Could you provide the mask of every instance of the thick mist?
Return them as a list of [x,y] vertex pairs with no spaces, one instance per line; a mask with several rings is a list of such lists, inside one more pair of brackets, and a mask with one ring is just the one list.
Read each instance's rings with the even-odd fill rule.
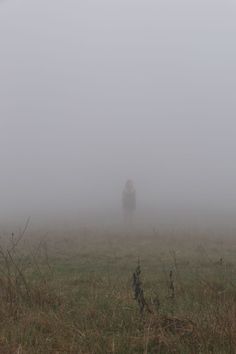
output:
[[153,217],[163,215],[168,221],[181,213],[183,222],[189,217],[215,216],[233,220],[236,213],[236,166],[235,162],[236,140],[235,100],[236,84],[236,49],[235,45],[236,29],[236,1],[188,0],[133,1],[129,0],[85,0],[6,0],[0,2],[0,159],[1,163],[0,184],[0,210],[2,218],[47,217],[61,215],[77,217],[81,213],[88,214],[120,215],[122,189],[126,180],[131,177],[136,185],[138,212],[152,213]]

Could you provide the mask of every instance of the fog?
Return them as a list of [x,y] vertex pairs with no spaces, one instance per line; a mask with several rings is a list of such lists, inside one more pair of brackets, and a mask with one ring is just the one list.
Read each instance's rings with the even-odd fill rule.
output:
[[236,141],[236,98],[236,46],[236,1],[232,0],[154,0],[85,0],[0,0],[0,159],[1,163],[0,184],[0,206],[1,220],[28,217],[49,219],[59,215],[76,217],[99,213],[120,217],[121,195],[125,181],[130,177],[134,180],[137,193],[137,212],[150,213],[158,219],[161,215],[170,221],[177,215],[185,215],[194,219],[208,215],[228,220],[236,215],[236,165],[235,161]]

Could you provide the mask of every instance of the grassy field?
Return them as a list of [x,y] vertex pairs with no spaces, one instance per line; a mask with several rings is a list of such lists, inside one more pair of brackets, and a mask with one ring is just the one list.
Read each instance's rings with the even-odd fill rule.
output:
[[[1,237],[0,280],[0,353],[79,353],[83,354],[128,353],[220,353],[236,353],[236,238],[208,233],[178,232],[137,232],[133,234],[83,230],[42,236],[30,235],[15,235]],[[133,275],[139,264],[141,270],[138,285],[134,290]]]

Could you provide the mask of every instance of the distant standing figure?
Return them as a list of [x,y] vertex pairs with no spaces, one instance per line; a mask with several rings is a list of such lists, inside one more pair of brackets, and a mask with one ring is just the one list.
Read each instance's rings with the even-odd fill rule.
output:
[[133,215],[136,208],[136,193],[132,180],[128,180],[126,183],[123,191],[122,200],[124,215],[124,220],[125,224],[127,227],[131,227],[133,222]]

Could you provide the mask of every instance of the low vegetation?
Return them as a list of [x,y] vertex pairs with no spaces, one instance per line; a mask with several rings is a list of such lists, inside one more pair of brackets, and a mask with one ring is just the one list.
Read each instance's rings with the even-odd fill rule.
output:
[[236,238],[223,235],[216,235],[187,232],[158,232],[144,233],[138,232],[131,234],[83,230],[64,233],[43,235],[31,234],[26,228],[21,233],[1,235],[0,255],[0,353],[25,353],[29,354],[46,353],[110,354],[139,353],[187,353],[236,353]]

